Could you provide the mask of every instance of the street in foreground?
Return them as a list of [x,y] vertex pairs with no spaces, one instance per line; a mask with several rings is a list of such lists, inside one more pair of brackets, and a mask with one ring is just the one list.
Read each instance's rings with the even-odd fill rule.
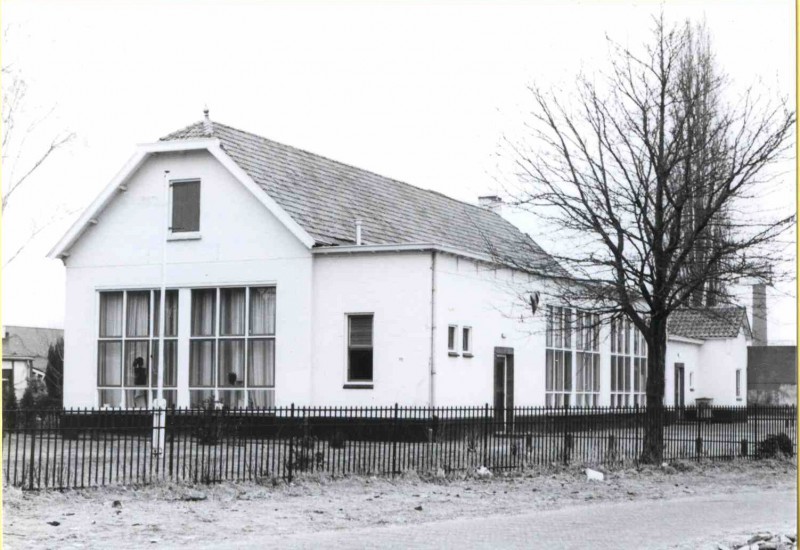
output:
[[26,493],[6,488],[4,492],[4,546],[8,548],[139,548],[152,544],[168,548],[181,546],[254,548],[264,546],[311,548],[401,547],[520,548],[535,544],[561,548],[699,548],[741,542],[757,531],[796,534],[796,463],[783,461],[681,464],[677,468],[612,471],[603,482],[588,481],[579,469],[533,472],[506,478],[421,481],[413,475],[398,480],[354,478],[334,481],[308,478],[291,485],[228,484],[191,487],[176,485],[135,489],[120,487],[81,491]]

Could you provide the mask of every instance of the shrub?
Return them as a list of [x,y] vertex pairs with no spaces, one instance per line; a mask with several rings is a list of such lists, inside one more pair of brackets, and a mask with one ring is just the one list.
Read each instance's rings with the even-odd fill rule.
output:
[[197,418],[197,423],[194,430],[194,434],[198,439],[198,443],[206,445],[214,445],[218,444],[223,435],[225,420],[225,411],[217,408],[216,401],[212,398],[208,398],[201,403],[202,412]]
[[779,456],[779,454],[789,457],[793,456],[793,445],[791,439],[784,433],[776,435],[772,434],[768,436],[758,444],[757,453],[757,458],[774,458]]
[[345,447],[346,443],[346,438],[344,434],[341,430],[337,430],[330,439],[328,443],[329,447],[335,449],[340,449]]

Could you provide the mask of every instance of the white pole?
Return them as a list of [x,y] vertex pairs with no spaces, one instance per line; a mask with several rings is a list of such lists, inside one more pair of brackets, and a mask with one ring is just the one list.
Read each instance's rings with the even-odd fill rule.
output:
[[164,170],[164,219],[162,237],[162,254],[159,317],[159,341],[157,379],[157,396],[153,404],[154,414],[153,453],[160,454],[164,448],[165,434],[166,405],[163,395],[163,387],[165,360],[165,344],[164,339],[166,328],[166,274],[167,244],[169,220],[169,194],[170,190],[169,179],[169,170]]

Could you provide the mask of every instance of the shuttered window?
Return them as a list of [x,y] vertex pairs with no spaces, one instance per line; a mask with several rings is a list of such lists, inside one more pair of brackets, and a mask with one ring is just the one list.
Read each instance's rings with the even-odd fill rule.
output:
[[373,315],[362,315],[348,315],[348,381],[355,382],[373,382]]
[[171,233],[188,232],[198,232],[200,228],[200,181],[188,181],[184,182],[172,182],[172,214]]

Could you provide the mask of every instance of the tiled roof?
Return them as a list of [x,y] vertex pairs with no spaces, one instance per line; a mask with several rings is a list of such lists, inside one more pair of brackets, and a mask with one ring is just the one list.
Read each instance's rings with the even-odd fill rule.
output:
[[696,339],[725,338],[734,338],[739,334],[740,330],[744,330],[746,336],[750,337],[750,329],[745,308],[740,306],[730,306],[699,309],[684,309],[673,312],[670,316],[668,322],[668,334]]
[[227,154],[315,240],[317,246],[353,245],[355,241],[355,221],[362,220],[362,244],[436,244],[471,253],[509,259],[508,263],[566,275],[562,268],[529,237],[499,215],[487,209],[455,200],[439,193],[423,189],[286,145],[215,122],[209,123],[206,119],[161,138],[167,141],[213,137],[218,138]]

